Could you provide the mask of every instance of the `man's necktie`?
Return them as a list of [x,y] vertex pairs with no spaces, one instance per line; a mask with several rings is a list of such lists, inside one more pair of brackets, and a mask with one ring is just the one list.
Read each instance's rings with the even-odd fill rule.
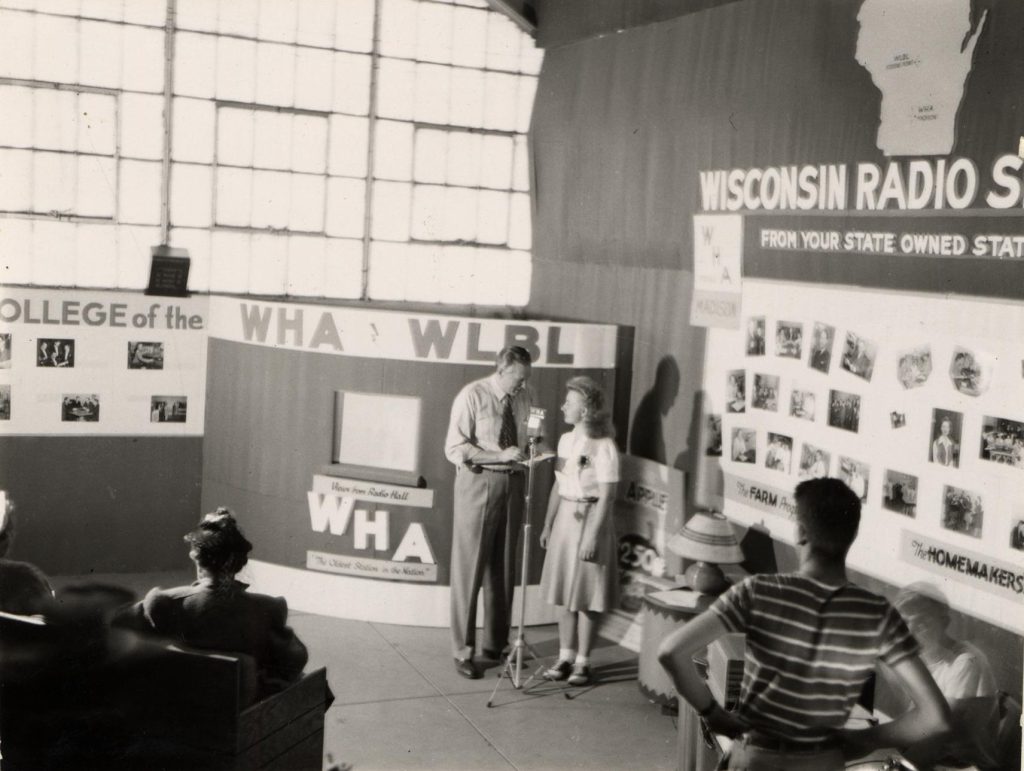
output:
[[499,447],[502,449],[518,445],[516,422],[512,407],[512,396],[507,394],[502,399],[503,409],[502,421],[499,436]]

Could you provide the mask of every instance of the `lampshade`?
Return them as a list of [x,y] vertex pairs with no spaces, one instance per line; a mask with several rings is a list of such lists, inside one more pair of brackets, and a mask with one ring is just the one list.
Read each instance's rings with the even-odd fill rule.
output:
[[730,521],[717,512],[698,512],[687,521],[681,530],[670,538],[667,545],[672,552],[683,558],[715,564],[737,564],[745,559]]

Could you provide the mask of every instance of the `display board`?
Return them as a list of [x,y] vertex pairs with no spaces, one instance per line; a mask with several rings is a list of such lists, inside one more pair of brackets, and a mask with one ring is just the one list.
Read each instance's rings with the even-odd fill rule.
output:
[[744,524],[762,524],[775,537],[794,542],[792,489],[803,478],[828,475],[843,478],[863,499],[861,533],[850,554],[850,566],[897,585],[928,579],[948,586],[951,602],[961,609],[1010,630],[1024,631],[1021,598],[1024,594],[1024,501],[1024,348],[1024,304],[746,280],[740,330],[710,330],[704,384],[711,413],[702,431],[704,453],[721,456],[726,514]]

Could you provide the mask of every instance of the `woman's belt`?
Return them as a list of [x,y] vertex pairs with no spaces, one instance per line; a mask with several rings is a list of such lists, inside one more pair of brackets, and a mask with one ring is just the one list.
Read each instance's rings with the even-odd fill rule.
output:
[[599,502],[599,497],[571,497],[562,495],[561,499],[569,502],[590,504]]

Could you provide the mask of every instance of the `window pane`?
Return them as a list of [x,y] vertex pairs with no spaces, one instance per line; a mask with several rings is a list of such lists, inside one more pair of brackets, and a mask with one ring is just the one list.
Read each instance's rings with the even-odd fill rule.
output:
[[288,239],[287,278],[287,294],[295,296],[318,297],[324,295],[326,244],[324,238],[317,236],[300,236],[290,235]]
[[414,118],[418,121],[430,123],[444,124],[449,122],[450,110],[450,94],[451,68],[443,65],[423,64],[418,64],[416,68],[415,101]]
[[294,46],[266,43],[256,43],[256,101],[261,104],[280,106],[292,106],[294,102],[295,50]]
[[172,125],[172,159],[179,161],[189,161],[201,163],[211,163],[213,159],[214,139],[214,115],[215,105],[213,101],[177,97],[174,99]]
[[117,274],[117,246],[114,226],[103,224],[79,224],[77,228],[77,238],[74,282],[76,286],[107,288],[116,286]]
[[378,113],[381,117],[408,120],[413,117],[413,109],[415,89],[415,66],[413,62],[394,59],[381,59],[380,64],[378,84]]
[[216,95],[218,99],[231,100],[242,102],[253,102],[255,98],[256,56],[255,42],[220,36],[217,40],[217,62]]
[[452,73],[451,98],[451,109],[450,124],[471,127],[479,127],[483,124],[484,86],[484,75],[483,71],[461,68],[455,68]]
[[[4,254],[5,270],[5,283],[12,284],[27,284],[31,282],[32,276],[32,256],[33,220],[27,219],[9,218],[4,223],[4,227],[0,229],[0,254]],[[5,192],[0,185],[0,200],[2,200]],[[4,151],[0,151],[1,158]],[[0,209],[4,205],[0,203]]]
[[[0,207],[0,211],[16,211],[26,212],[32,210],[33,153],[29,150],[18,150],[0,149]],[[5,220],[5,226],[11,220]]]
[[335,47],[342,50],[360,52],[370,52],[372,45],[374,10],[374,0],[345,0],[343,12],[337,13],[335,31]]
[[254,167],[285,170],[291,167],[291,127],[293,114],[258,110],[254,114]]
[[448,138],[448,147],[447,180],[450,185],[477,186],[480,176],[480,168],[482,139],[481,135],[462,132],[450,132]]
[[328,123],[327,118],[298,114],[293,117],[290,143],[293,149],[291,163],[292,170],[324,174],[326,170],[327,136]]
[[512,201],[510,212],[509,246],[516,249],[530,250],[531,242],[531,218],[530,199],[527,194],[516,193],[512,195]]
[[118,221],[133,224],[160,225],[161,181],[161,164],[157,162],[122,160],[120,163]]
[[327,239],[326,243],[324,296],[336,298],[358,298],[361,294],[363,244],[359,241],[340,239]]
[[368,119],[334,115],[330,120],[329,173],[339,175],[358,176],[362,177],[366,175],[366,162],[368,131]]
[[77,148],[80,152],[113,155],[115,150],[115,97],[101,94],[82,93],[78,95],[77,104],[78,113],[77,130]]
[[0,77],[27,78],[34,78],[33,56],[35,15],[8,11],[0,9]]
[[507,193],[495,191],[480,191],[478,195],[477,241],[481,243],[494,244],[505,244],[508,239],[509,197]]
[[411,229],[411,234],[414,239],[431,241],[444,240],[445,234],[443,230],[444,225],[446,200],[445,187],[429,185],[417,185],[414,190],[414,198]]
[[287,281],[288,237],[283,235],[267,234],[252,234],[250,245],[249,280],[249,292],[253,294],[283,295],[286,291]]
[[227,231],[214,231],[211,238],[210,285],[210,292],[236,292],[243,293],[249,291],[249,277],[251,261],[250,235],[246,233],[239,233]]
[[248,226],[251,222],[252,196],[252,171],[244,169],[234,169],[221,167],[217,169],[216,180],[217,189],[216,208],[216,224],[234,226]]
[[78,83],[78,22],[73,19],[41,15],[35,16],[33,74],[34,79],[63,83]]
[[38,212],[53,212],[63,214],[74,214],[76,180],[77,176],[77,159],[72,155],[38,152],[33,154],[33,193],[32,210]]
[[516,130],[525,135],[529,130],[536,93],[537,80],[531,77],[518,77],[518,97]]
[[231,165],[248,166],[253,165],[253,153],[255,118],[254,111],[231,108],[219,108],[218,119],[217,155],[218,163]]
[[75,213],[84,216],[113,217],[115,213],[115,193],[116,175],[114,159],[91,156],[76,156],[77,172],[76,200],[74,206]]
[[157,95],[139,94],[124,92],[120,96],[120,139],[122,156],[155,159],[162,159],[163,147],[163,98]]
[[365,180],[338,178],[329,178],[327,188],[327,207],[325,228],[328,235],[361,238],[364,232],[365,204]]
[[472,286],[473,290],[474,302],[483,305],[504,305],[506,301],[507,267],[505,250],[487,249],[475,249],[474,259],[473,280]]
[[487,72],[485,76],[486,88],[484,99],[484,117],[483,124],[485,128],[510,131],[515,129],[517,117],[517,76],[508,74],[492,72]]
[[439,275],[442,250],[440,246],[432,245],[410,245],[406,265],[407,269],[406,278],[406,301],[437,302],[441,294]]
[[27,147],[33,146],[33,137],[32,126],[34,107],[34,89],[18,86],[0,85],[0,113],[4,116],[0,123],[0,146]]
[[408,254],[408,244],[373,242],[371,246],[369,262],[368,294],[371,299],[386,300],[405,300]]
[[121,35],[122,25],[82,20],[80,24],[79,44],[80,48],[80,83],[109,88],[119,88],[121,84]]
[[532,270],[531,257],[529,252],[511,251],[506,258],[506,279],[505,290],[506,296],[505,300],[506,304],[514,306],[524,306],[529,302]]
[[416,46],[416,58],[421,61],[447,63],[451,61],[452,53],[452,38],[453,20],[451,7],[435,3],[420,2],[417,11],[418,16],[416,26],[417,41]]
[[325,184],[325,177],[305,174],[291,174],[291,189],[290,212],[288,223],[289,229],[312,232],[324,232]]
[[469,304],[475,301],[474,295],[473,274],[475,269],[474,260],[474,250],[469,247],[455,247],[446,247],[442,250],[439,271],[440,279],[439,283],[441,291],[440,301],[448,303]]
[[412,140],[413,126],[409,123],[381,120],[376,123],[376,141],[374,153],[374,176],[381,179],[410,180],[412,173]]
[[174,73],[173,81],[175,93],[185,95],[212,99],[215,93],[216,79],[210,75],[216,72],[216,57],[217,37],[210,35],[203,35],[181,32],[175,36]]
[[77,141],[77,121],[76,96],[73,92],[48,89],[34,89],[34,100],[33,144],[38,148],[70,151],[76,149]]
[[527,137],[518,135],[515,139],[515,156],[513,172],[513,186],[516,191],[527,191],[529,188],[529,155],[527,143]]
[[188,287],[191,291],[209,291],[210,257],[210,243],[211,231],[203,229],[172,227],[170,231],[170,245],[188,250],[191,263],[189,274]]
[[505,190],[510,189],[513,159],[513,139],[509,137],[489,135],[482,137],[480,184],[481,186]]
[[442,230],[442,239],[448,241],[472,241],[476,240],[477,191],[455,187],[447,187],[445,191],[445,200]]
[[328,51],[309,48],[296,48],[296,67],[294,104],[299,108],[326,111],[331,111],[333,97],[332,90],[333,54]]
[[519,66],[520,39],[522,34],[513,22],[500,13],[490,13],[488,17],[487,40],[487,54],[486,59],[488,68],[509,71],[517,71]]
[[125,26],[123,30],[123,60],[122,83],[124,89],[129,90],[156,93],[163,91],[164,61],[164,30],[130,26]]
[[414,166],[414,180],[418,182],[427,182],[442,183],[446,181],[447,167],[447,132],[427,129],[421,129],[416,132]]
[[[333,45],[336,3],[332,0],[302,0],[298,4],[298,11],[297,42],[301,44],[325,47],[329,48]],[[343,14],[348,12],[348,2],[342,10]]]
[[373,183],[372,208],[372,237],[377,239],[407,242],[409,236],[410,201],[411,186],[407,183],[379,181]]
[[218,8],[217,3],[210,0],[177,0],[176,24],[178,28],[208,31],[215,31],[217,27]]
[[481,68],[485,66],[486,60],[486,36],[488,11],[455,7],[454,12],[454,25],[452,43],[452,63],[468,67]]
[[260,0],[257,29],[257,37],[262,40],[271,40],[289,43],[294,42],[297,23],[297,15],[296,0]]
[[62,222],[36,221],[34,229],[34,235],[32,247],[32,283],[47,285],[60,285],[67,284],[74,280],[77,251],[77,227],[74,223]]
[[383,0],[381,13],[380,36],[380,51],[383,56],[390,56],[412,58],[416,51],[416,35],[417,3],[412,0]]
[[212,223],[212,169],[207,166],[177,164],[172,164],[170,198],[170,220],[176,226],[210,227]]
[[340,53],[334,55],[334,85],[333,108],[335,112],[347,113],[357,115],[367,115],[369,107],[370,66],[370,56]]
[[253,171],[252,214],[252,227],[257,228],[272,227],[278,229],[287,228],[290,212],[290,175],[285,172],[263,171]]
[[255,37],[259,12],[258,0],[219,0],[218,28],[221,33],[246,37]]

